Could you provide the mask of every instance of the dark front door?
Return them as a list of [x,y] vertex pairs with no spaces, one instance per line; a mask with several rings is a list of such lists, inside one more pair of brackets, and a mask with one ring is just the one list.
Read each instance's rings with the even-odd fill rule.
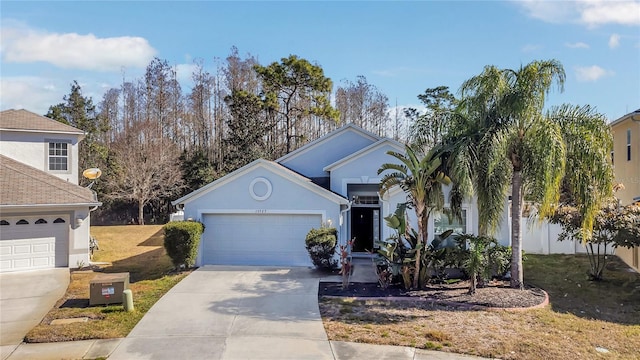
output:
[[372,251],[374,240],[374,227],[379,225],[374,223],[374,210],[378,210],[377,208],[357,207],[351,207],[351,239],[356,238],[352,250],[354,252],[359,252]]

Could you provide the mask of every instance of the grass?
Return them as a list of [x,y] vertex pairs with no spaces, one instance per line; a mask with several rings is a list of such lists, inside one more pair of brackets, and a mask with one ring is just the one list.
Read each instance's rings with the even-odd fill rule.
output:
[[[100,248],[94,255],[93,262],[107,262],[99,267],[98,271],[107,273],[130,272],[130,289],[132,290],[135,310],[131,312],[125,312],[120,304],[104,306],[89,306],[89,282],[97,274],[92,270],[71,271],[69,286],[65,295],[44,318],[42,322],[28,333],[24,340],[28,342],[50,342],[95,339],[102,339],[123,337],[127,335],[156,301],[183,278],[187,273],[176,274],[171,272],[173,267],[170,260],[164,251],[162,226],[105,226],[91,228],[92,235],[97,238]],[[49,325],[53,319],[87,317],[90,321],[61,325]]]
[[[373,301],[355,301],[351,299],[321,299],[320,307],[325,327],[331,340],[407,346],[506,359],[638,359],[640,346],[640,274],[629,271],[627,266],[614,256],[604,273],[605,281],[593,282],[587,280],[588,258],[578,255],[528,255],[524,266],[525,282],[545,289],[550,295],[550,306],[543,309],[513,312],[503,311],[455,311],[443,305],[426,301],[405,302]],[[596,352],[596,346],[608,349],[608,353]]]

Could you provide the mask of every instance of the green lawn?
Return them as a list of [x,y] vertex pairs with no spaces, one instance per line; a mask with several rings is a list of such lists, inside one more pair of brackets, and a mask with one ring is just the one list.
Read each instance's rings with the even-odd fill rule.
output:
[[[48,342],[125,337],[156,301],[188,273],[172,274],[172,265],[164,250],[162,226],[152,225],[142,226],[130,225],[128,226],[103,226],[91,228],[92,235],[98,239],[100,250],[95,253],[93,261],[110,263],[99,267],[98,271],[111,273],[116,272],[129,272],[135,310],[129,313],[124,311],[122,305],[96,306],[88,307],[89,282],[97,274],[92,270],[72,271],[70,284],[65,295],[45,317],[42,322],[27,334],[25,340],[29,342]],[[49,325],[53,319],[88,317],[88,322],[59,325]]]

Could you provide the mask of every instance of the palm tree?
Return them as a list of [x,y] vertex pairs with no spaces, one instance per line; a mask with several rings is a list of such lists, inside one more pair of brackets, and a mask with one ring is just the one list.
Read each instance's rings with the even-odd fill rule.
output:
[[495,229],[499,224],[506,194],[511,184],[511,238],[512,250],[511,273],[511,287],[523,289],[521,217],[524,196],[536,202],[540,216],[548,215],[558,201],[565,164],[565,149],[560,126],[542,115],[546,95],[555,82],[562,89],[566,77],[562,65],[556,60],[535,61],[517,70],[501,69],[494,66],[487,66],[482,73],[466,81],[461,88],[463,112],[469,120],[466,124],[474,124],[465,133],[468,139],[455,144],[451,159],[468,159],[457,166],[456,175],[468,175],[467,185],[458,190],[462,195],[473,189],[477,195],[482,233]]
[[564,104],[553,108],[548,112],[547,117],[552,121],[560,126],[567,153],[567,163],[571,164],[571,171],[566,173],[562,183],[561,204],[576,208],[582,220],[580,236],[583,242],[590,240],[593,230],[595,217],[606,202],[613,194],[613,170],[610,158],[610,151],[613,147],[613,139],[605,116],[598,113],[589,106],[572,106]]
[[442,185],[449,185],[451,181],[442,170],[442,163],[439,148],[432,149],[426,155],[420,159],[412,148],[407,145],[405,154],[389,151],[388,154],[399,160],[401,164],[393,163],[385,163],[378,170],[379,175],[388,170],[393,171],[383,176],[380,183],[380,192],[382,197],[394,187],[398,186],[407,194],[408,202],[414,209],[417,217],[418,235],[416,246],[414,275],[413,280],[413,288],[419,288],[419,277],[421,262],[421,250],[424,246],[428,238],[428,221],[433,210],[441,210],[444,206],[444,196]]

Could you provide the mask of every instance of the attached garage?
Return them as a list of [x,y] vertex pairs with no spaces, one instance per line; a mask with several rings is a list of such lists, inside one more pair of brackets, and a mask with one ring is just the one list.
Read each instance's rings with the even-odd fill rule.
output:
[[205,229],[202,235],[196,265],[313,266],[305,245],[306,234],[313,228],[318,228],[325,224],[339,225],[342,213],[349,207],[347,199],[320,186],[308,179],[274,162],[259,159],[172,203],[184,210],[184,218],[200,221],[204,224]]
[[0,220],[0,272],[40,269],[68,266],[69,214],[54,214],[43,216],[3,216]]
[[305,247],[305,237],[311,228],[317,228],[321,226],[322,219],[321,215],[297,214],[208,214],[203,216],[205,231],[202,237],[202,264],[247,265],[286,266],[310,266],[311,262]]

